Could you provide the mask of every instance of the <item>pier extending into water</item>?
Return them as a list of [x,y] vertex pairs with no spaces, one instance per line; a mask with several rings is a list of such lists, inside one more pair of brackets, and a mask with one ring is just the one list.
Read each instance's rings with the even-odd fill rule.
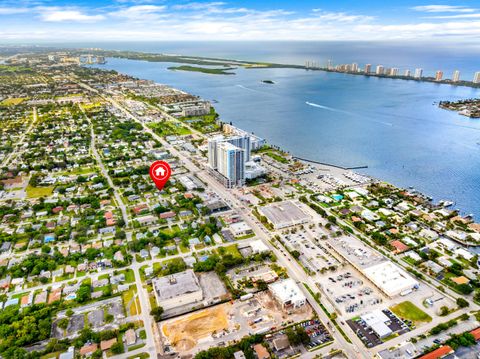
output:
[[350,167],[345,167],[338,165],[328,163],[312,160],[299,157],[293,156],[293,158],[299,160],[303,161],[317,164],[322,165],[333,167],[345,170],[350,170],[365,169],[369,167],[367,165]]

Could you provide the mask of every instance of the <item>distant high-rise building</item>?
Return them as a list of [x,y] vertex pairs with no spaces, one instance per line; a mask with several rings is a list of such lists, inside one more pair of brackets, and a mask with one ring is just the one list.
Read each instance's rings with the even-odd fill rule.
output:
[[478,73],[477,71],[474,75],[473,83],[480,83],[480,70]]
[[327,65],[327,69],[332,70],[333,68],[333,64],[332,60],[328,60]]
[[414,78],[419,79],[423,76],[423,69],[421,68],[417,68],[416,70],[415,68]]
[[435,81],[441,81],[443,78],[443,71],[440,71],[440,70],[436,72],[435,77]]
[[399,69],[397,68],[391,68],[390,71],[390,75],[393,76],[397,76],[398,74]]
[[245,183],[245,150],[242,149],[228,142],[222,142],[218,144],[217,151],[217,171],[225,178],[225,184],[228,188],[235,186],[243,186]]
[[408,68],[406,71],[405,69],[404,76],[407,77],[411,77],[411,72]]
[[365,67],[364,71],[367,75],[368,74],[372,71],[371,70],[372,65],[370,64],[366,64]]
[[460,72],[459,70],[455,70],[452,77],[452,82],[458,82],[460,79]]
[[353,63],[351,66],[351,71],[354,72],[358,72],[358,65],[357,63]]
[[382,65],[378,65],[376,68],[376,72],[374,72],[378,75],[383,75],[384,73],[384,67]]

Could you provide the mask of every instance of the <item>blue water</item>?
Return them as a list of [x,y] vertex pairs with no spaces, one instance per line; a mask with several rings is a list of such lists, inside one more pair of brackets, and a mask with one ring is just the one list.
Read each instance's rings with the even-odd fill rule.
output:
[[437,70],[443,70],[445,78],[451,78],[454,70],[460,70],[462,79],[472,80],[474,72],[480,71],[480,45],[463,46],[445,41],[407,41],[372,42],[364,41],[347,42],[329,41],[199,41],[146,41],[124,42],[99,42],[92,41],[88,43],[70,42],[66,44],[50,44],[65,47],[97,47],[112,50],[125,50],[210,57],[304,65],[307,60],[325,66],[330,59],[336,64],[357,62],[362,68],[367,63],[374,65],[381,64],[387,67],[399,67],[401,74],[406,69],[424,68],[424,75],[433,76]]
[[[280,146],[298,156],[345,166],[369,165],[366,173],[399,186],[405,187],[412,186],[437,200],[444,199],[454,200],[463,213],[473,213],[480,219],[480,120],[470,119],[449,111],[439,109],[434,103],[443,100],[453,100],[480,96],[480,91],[471,88],[416,82],[291,69],[237,69],[235,76],[210,75],[200,73],[166,70],[173,64],[114,59],[109,59],[108,64],[102,67],[142,78],[164,83],[210,100],[218,101],[215,106],[223,121],[228,122],[266,138],[271,143]],[[264,79],[274,80],[274,85],[262,83]]]

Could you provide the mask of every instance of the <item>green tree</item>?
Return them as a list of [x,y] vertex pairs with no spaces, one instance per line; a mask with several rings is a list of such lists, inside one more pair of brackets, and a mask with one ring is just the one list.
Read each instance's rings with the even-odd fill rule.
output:
[[158,307],[153,308],[150,313],[154,318],[156,322],[159,322],[161,319],[162,313],[163,315],[164,309],[160,306],[156,306]]
[[111,352],[114,354],[119,354],[123,353],[124,349],[123,348],[123,344],[119,342],[115,343],[114,343],[111,348]]
[[456,303],[460,308],[464,308],[469,306],[469,302],[463,298],[457,298]]
[[67,328],[69,323],[69,319],[67,318],[64,318],[60,319],[57,323],[58,327],[62,329],[66,329]]

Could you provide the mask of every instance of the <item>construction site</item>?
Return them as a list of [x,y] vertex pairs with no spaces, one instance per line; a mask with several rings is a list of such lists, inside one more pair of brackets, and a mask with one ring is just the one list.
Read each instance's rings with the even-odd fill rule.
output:
[[248,335],[274,331],[288,325],[310,319],[314,317],[314,312],[308,303],[298,308],[285,308],[275,299],[268,290],[254,294],[249,294],[236,301],[223,303],[164,321],[160,325],[163,344],[171,347],[174,352],[191,355],[213,346],[226,346],[231,341],[243,338]]

